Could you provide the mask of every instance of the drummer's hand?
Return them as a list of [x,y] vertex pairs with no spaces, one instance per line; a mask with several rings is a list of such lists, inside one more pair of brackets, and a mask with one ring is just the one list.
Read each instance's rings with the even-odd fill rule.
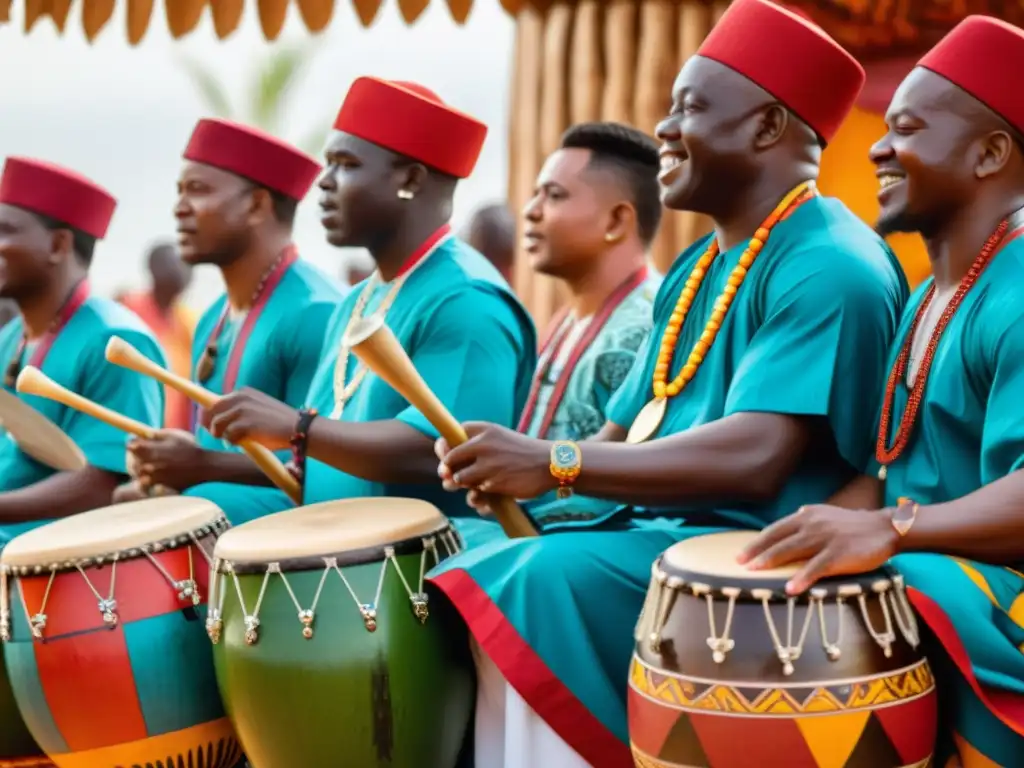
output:
[[532,438],[509,429],[485,422],[470,422],[463,425],[469,437],[466,442],[452,449],[442,437],[435,444],[435,452],[440,460],[438,471],[445,489],[452,491],[462,488],[474,489],[487,494],[507,495],[517,499],[529,499],[542,495],[558,486],[550,471],[550,443]]
[[202,411],[202,424],[216,437],[234,444],[247,439],[259,443],[272,450],[278,450],[288,448],[299,417],[297,410],[253,388],[247,387],[224,396],[210,408]]
[[117,504],[145,499],[149,496],[137,481],[132,481],[118,486],[114,491],[112,495],[112,503]]
[[753,570],[767,569],[802,561],[807,561],[785,586],[790,595],[805,593],[817,580],[831,576],[859,574],[878,568],[888,561],[897,551],[899,535],[893,526],[889,515],[882,511],[852,510],[826,505],[810,505],[766,528],[736,559]]
[[143,489],[161,485],[180,490],[205,482],[205,473],[204,450],[200,448],[192,434],[182,430],[168,429],[159,431],[152,439],[134,439],[128,442],[128,451],[134,460],[130,462],[130,474],[138,480]]

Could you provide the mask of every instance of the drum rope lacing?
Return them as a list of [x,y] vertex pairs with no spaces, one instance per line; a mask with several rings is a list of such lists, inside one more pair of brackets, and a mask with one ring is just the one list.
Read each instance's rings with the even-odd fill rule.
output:
[[[197,606],[202,602],[195,574],[192,547],[197,548],[212,569],[213,559],[200,542],[200,536],[215,535],[222,529],[230,526],[225,518],[195,531],[191,531],[169,540],[105,556],[86,558],[80,561],[50,564],[49,577],[38,611],[30,616],[29,623],[32,636],[36,639],[43,639],[49,616],[46,611],[53,585],[59,570],[73,568],[81,574],[88,588],[94,595],[104,624],[111,628],[118,624],[117,601],[115,593],[117,565],[122,557],[134,558],[140,556],[146,557],[176,592],[179,600]],[[0,570],[0,641],[7,642],[11,640],[11,616],[9,594],[9,575],[18,572],[22,575],[41,574],[46,568],[11,568],[5,567]],[[188,566],[188,578],[176,579],[152,553],[169,551],[181,544],[187,544]],[[109,590],[106,598],[101,594],[85,571],[83,567],[100,567],[109,560],[111,567]]]
[[[889,579],[878,579],[870,585],[870,591],[878,596],[885,626],[884,631],[877,630],[871,620],[867,601],[869,596],[862,586],[855,584],[841,585],[836,589],[835,602],[838,616],[835,641],[829,640],[825,612],[828,590],[818,587],[809,590],[809,603],[798,637],[794,642],[797,604],[801,597],[787,597],[786,636],[784,644],[770,608],[771,599],[778,594],[771,589],[753,588],[749,590],[751,597],[762,604],[770,637],[786,677],[794,673],[794,664],[802,655],[813,618],[817,616],[823,647],[829,659],[835,661],[840,658],[844,624],[842,607],[849,600],[855,597],[866,629],[888,659],[892,654],[892,645],[896,640],[893,619],[904,638],[915,649],[920,643],[919,631],[906,594],[902,577],[897,575]],[[710,635],[706,638],[715,663],[722,664],[735,646],[735,640],[730,637],[736,602],[744,590],[734,587],[723,587],[718,590],[728,600],[723,630],[719,635],[715,613],[715,594],[711,586],[697,582],[687,582],[662,570],[660,557],[652,566],[652,580],[634,634],[634,639],[639,643],[646,640],[652,653],[661,653],[663,632],[678,595],[686,590],[707,602]]]
[[421,538],[424,549],[420,554],[418,588],[414,591],[399,564],[393,546],[386,546],[373,602],[362,602],[351,583],[339,566],[337,557],[323,557],[324,568],[310,607],[304,609],[279,562],[268,562],[253,611],[249,613],[235,568],[230,562],[218,560],[214,563],[210,591],[210,607],[206,624],[207,633],[214,644],[219,643],[223,629],[223,610],[226,593],[225,582],[230,576],[244,617],[244,639],[247,645],[255,645],[259,639],[260,621],[259,614],[272,575],[277,574],[284,583],[286,590],[296,609],[303,637],[308,640],[313,638],[317,607],[330,572],[337,573],[360,613],[367,631],[375,632],[377,628],[377,608],[380,602],[389,563],[396,571],[409,597],[414,614],[421,624],[425,624],[429,616],[428,597],[424,590],[425,575],[427,571],[427,553],[432,553],[435,566],[441,561],[437,551],[438,539],[446,551],[446,556],[451,556],[461,551],[462,547],[455,531],[449,528],[435,536]]

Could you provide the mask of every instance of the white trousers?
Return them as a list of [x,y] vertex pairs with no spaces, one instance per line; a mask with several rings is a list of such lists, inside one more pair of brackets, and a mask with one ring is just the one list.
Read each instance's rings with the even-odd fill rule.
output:
[[591,768],[590,764],[577,753],[547,725],[506,680],[496,665],[473,639],[472,646],[478,677],[475,738],[475,768]]

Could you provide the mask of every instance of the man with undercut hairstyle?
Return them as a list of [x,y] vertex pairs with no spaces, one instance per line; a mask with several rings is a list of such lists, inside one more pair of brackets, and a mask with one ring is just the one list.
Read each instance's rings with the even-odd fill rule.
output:
[[524,248],[536,271],[558,278],[568,290],[568,304],[550,324],[530,393],[518,429],[536,438],[582,440],[596,434],[606,422],[607,403],[624,381],[651,329],[653,300],[661,279],[647,268],[646,249],[656,233],[661,214],[658,183],[659,162],[657,144],[646,134],[622,124],[604,122],[575,125],[564,132],[560,148],[550,155],[539,173],[533,195],[524,208]]
[[986,16],[967,18],[922,59],[899,87],[887,111],[888,133],[870,152],[879,173],[880,232],[918,232],[925,239],[933,272],[909,300],[888,365],[874,457],[868,476],[855,481],[842,505],[863,510],[857,514],[836,506],[809,506],[765,531],[742,557],[760,568],[809,559],[790,587],[794,592],[805,590],[821,577],[867,571],[891,559],[911,588],[911,602],[931,632],[925,649],[936,672],[944,717],[939,733],[946,738],[935,765],[946,765],[947,752],[955,752],[965,768],[1024,766],[1024,439],[1024,302],[1020,293],[1024,265],[1024,108],[1018,81],[1024,66],[1024,31]]

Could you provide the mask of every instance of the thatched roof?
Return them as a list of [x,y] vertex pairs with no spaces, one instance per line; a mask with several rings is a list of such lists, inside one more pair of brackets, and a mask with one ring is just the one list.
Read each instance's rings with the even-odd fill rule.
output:
[[[789,0],[790,4],[800,7],[853,52],[869,57],[921,50],[928,47],[965,16],[972,13],[988,13],[1024,25],[1024,4],[1015,0]],[[62,32],[70,19],[73,5],[88,39],[92,40],[111,20],[118,2],[127,6],[127,37],[135,45],[142,40],[154,15],[163,15],[173,37],[184,37],[196,27],[204,13],[210,13],[218,36],[225,38],[239,26],[246,0],[0,0],[0,23],[8,21],[13,3],[24,2],[26,30],[48,16]],[[377,16],[384,0],[247,0],[256,4],[264,35],[272,41],[280,34],[290,6],[293,2],[306,26],[313,34],[328,27],[338,2],[351,2],[362,24],[368,27]],[[424,11],[432,0],[396,0],[403,18],[411,25]],[[445,3],[455,23],[464,23],[471,13],[474,0],[433,0]],[[554,0],[498,0],[507,12],[514,15],[529,6],[544,9]],[[557,0],[570,3],[587,2],[610,4],[648,2],[678,4],[703,0]]]
[[[119,1],[126,6],[128,40],[133,44],[141,42],[154,16],[164,16],[169,30],[174,38],[184,37],[194,30],[205,12],[210,13],[218,36],[223,39],[230,35],[239,26],[246,1],[257,6],[262,29],[267,39],[274,40],[281,33],[289,7],[294,3],[306,27],[313,33],[320,32],[330,24],[337,0],[0,0],[0,23],[9,21],[13,4],[23,2],[26,32],[44,19],[49,17],[62,33],[68,23],[79,23],[72,15],[79,16],[87,39],[92,40],[109,24]],[[367,27],[375,20],[383,0],[343,0],[352,3],[362,24]],[[396,0],[403,18],[410,24],[420,16],[431,0]],[[456,23],[464,23],[472,8],[473,0],[445,0]],[[501,4],[511,13],[516,14],[523,0],[501,0]]]

